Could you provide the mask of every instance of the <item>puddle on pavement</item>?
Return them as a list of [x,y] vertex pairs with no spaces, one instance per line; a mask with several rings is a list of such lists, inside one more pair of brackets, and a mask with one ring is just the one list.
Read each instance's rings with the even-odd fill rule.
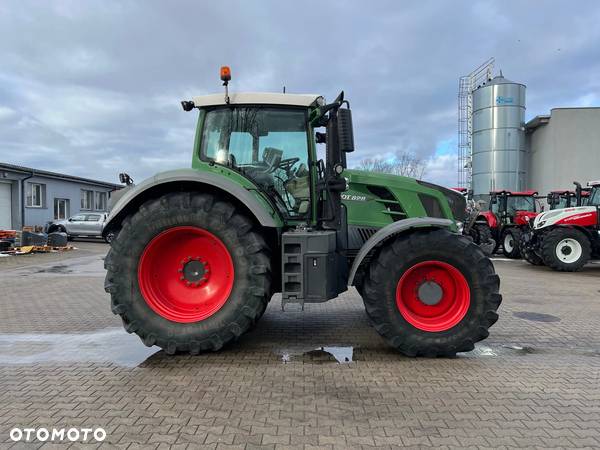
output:
[[33,273],[49,273],[66,274],[74,272],[66,265],[56,265],[48,268],[43,268],[39,269]]
[[120,328],[113,328],[93,333],[79,334],[0,334],[0,364],[7,365],[74,362],[108,362],[127,367],[135,367],[139,365],[152,355],[161,350],[157,347],[146,347],[137,336],[128,334]]
[[283,351],[281,354],[281,359],[284,364],[293,361],[299,361],[317,364],[332,362],[336,362],[340,364],[345,364],[353,362],[353,356],[354,348],[351,346],[324,346],[302,352]]
[[23,277],[34,276],[54,276],[59,275],[80,276],[105,277],[105,271],[103,265],[103,257],[95,255],[92,256],[68,259],[59,263],[56,262],[38,265],[26,268],[21,268],[15,269],[15,273],[19,276]]
[[530,354],[537,353],[537,350],[530,346],[511,345],[491,346],[483,344],[477,344],[474,350],[470,352],[459,354],[459,357],[475,358],[480,357],[497,357],[506,355],[507,356],[513,355],[524,356]]
[[545,322],[558,322],[561,320],[559,317],[548,314],[532,312],[522,311],[520,312],[514,312],[512,316],[523,319],[532,321]]

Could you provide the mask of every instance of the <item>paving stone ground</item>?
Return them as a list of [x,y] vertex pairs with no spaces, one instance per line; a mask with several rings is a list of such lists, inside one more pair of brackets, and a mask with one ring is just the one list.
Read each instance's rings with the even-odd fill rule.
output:
[[[13,443],[8,432],[13,428],[105,428],[107,439],[91,446],[130,448],[341,448],[375,447],[495,448],[524,447],[553,448],[600,448],[600,265],[591,265],[578,274],[561,274],[518,261],[496,261],[504,298],[499,322],[491,329],[491,336],[474,351],[452,359],[408,359],[389,349],[367,322],[360,297],[353,289],[331,303],[308,305],[304,311],[282,311],[276,296],[256,328],[234,345],[215,354],[170,357],[155,348],[149,349],[121,329],[120,321],[110,311],[103,285],[102,259],[108,247],[100,242],[77,242],[79,250],[66,254],[38,255],[20,259],[0,260],[0,447],[53,447],[47,443]],[[338,357],[352,355],[352,362],[339,363],[329,354],[317,349],[333,347]],[[71,442],[53,443],[61,449]]]

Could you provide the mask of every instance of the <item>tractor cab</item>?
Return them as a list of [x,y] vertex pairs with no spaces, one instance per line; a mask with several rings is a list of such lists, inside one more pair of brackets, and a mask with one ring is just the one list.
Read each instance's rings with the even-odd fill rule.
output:
[[597,181],[592,181],[588,183],[589,190],[587,192],[587,196],[584,196],[586,202],[581,205],[584,206],[593,206],[600,207],[600,180]]
[[[342,226],[342,206],[341,193],[347,189],[347,181],[342,175],[346,167],[346,153],[354,150],[351,112],[343,92],[331,103],[327,104],[322,96],[309,94],[263,93],[234,93],[230,95],[227,88],[231,75],[228,67],[223,67],[221,74],[226,93],[194,97],[192,101],[181,102],[185,111],[197,108],[200,112],[196,135],[195,149],[192,167],[205,171],[224,173],[224,169],[241,176],[237,181],[244,183],[247,189],[255,189],[275,209],[286,225],[304,224],[324,229],[340,230]],[[316,143],[326,143],[326,160],[317,160]],[[315,131],[321,127],[326,128],[324,133]]]
[[587,206],[590,196],[592,190],[594,185],[595,184],[600,183],[594,181],[588,182],[588,187],[583,187],[579,182],[575,181],[572,183],[576,186],[575,193],[576,202],[574,206]]
[[504,190],[490,192],[490,210],[497,218],[500,223],[507,224],[525,225],[527,221],[538,214],[536,198],[538,193],[532,190],[524,191],[508,191]]
[[550,210],[568,208],[572,206],[576,206],[577,200],[577,196],[574,191],[566,190],[565,191],[555,190],[547,194],[546,199]]

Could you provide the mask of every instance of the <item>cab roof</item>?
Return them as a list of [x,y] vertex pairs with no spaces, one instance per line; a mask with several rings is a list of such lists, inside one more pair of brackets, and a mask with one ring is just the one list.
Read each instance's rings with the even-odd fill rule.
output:
[[[238,93],[229,93],[229,104],[254,104],[298,106],[307,107],[316,104],[317,99],[321,98],[321,95],[311,94],[294,94],[272,93],[244,92]],[[193,97],[193,102],[196,107],[226,105],[225,97],[225,93],[219,93]]]
[[538,192],[534,190],[518,191],[513,191],[501,190],[499,191],[492,191],[491,194],[505,194],[513,196],[533,196],[538,195]]

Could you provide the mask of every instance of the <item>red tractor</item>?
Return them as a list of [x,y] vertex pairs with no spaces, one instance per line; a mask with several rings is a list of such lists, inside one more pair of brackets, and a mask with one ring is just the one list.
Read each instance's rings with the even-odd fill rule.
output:
[[473,226],[473,234],[477,235],[476,243],[485,242],[490,238],[494,239],[497,247],[502,244],[503,253],[506,257],[515,259],[520,257],[519,243],[522,232],[528,229],[530,221],[538,215],[536,197],[538,193],[532,190],[524,191],[508,191],[504,190],[490,192],[489,209],[480,213]]
[[569,190],[557,190],[549,192],[546,198],[550,210],[567,208],[585,206],[590,193],[591,188],[583,188],[580,183],[574,182],[576,189],[575,191]]

